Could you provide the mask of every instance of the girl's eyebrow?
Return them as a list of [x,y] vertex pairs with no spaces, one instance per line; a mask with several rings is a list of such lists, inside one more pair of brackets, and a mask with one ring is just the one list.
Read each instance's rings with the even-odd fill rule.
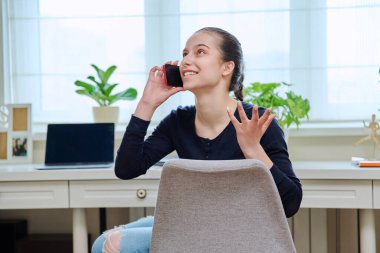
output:
[[[192,48],[196,48],[202,46],[209,48],[211,48],[205,44],[198,44],[196,45]],[[184,47],[183,52],[188,50],[185,48]]]
[[194,46],[194,48],[197,47],[204,46],[208,48],[211,48],[205,44],[198,44]]

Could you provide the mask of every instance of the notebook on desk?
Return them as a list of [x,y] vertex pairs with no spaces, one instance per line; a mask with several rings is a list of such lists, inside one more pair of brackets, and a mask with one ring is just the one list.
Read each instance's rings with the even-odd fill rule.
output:
[[59,169],[95,168],[105,168],[113,166],[114,158],[114,123],[84,123],[80,124],[48,124],[47,133],[45,155],[45,164],[35,168],[40,170]]

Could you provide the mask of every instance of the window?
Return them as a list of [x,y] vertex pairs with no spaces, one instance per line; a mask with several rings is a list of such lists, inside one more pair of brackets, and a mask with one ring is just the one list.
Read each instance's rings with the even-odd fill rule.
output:
[[[318,112],[332,118],[335,114],[342,117],[352,115],[357,118],[368,116],[367,118],[380,107],[379,99],[380,95],[380,83],[376,82],[379,78],[380,58],[380,1],[336,1],[328,0],[326,6],[326,35],[327,43],[326,56],[327,68],[326,72],[327,84],[325,99],[324,100],[325,108],[320,108],[327,112]],[[329,106],[333,107],[336,109],[327,113]]]
[[[206,26],[218,26],[231,32],[241,41],[244,50],[246,67],[245,84],[257,81],[264,82],[289,82],[295,85],[291,88],[311,100],[311,120],[345,120],[366,119],[379,108],[380,86],[379,80],[380,56],[380,0],[323,0],[319,1],[275,0],[271,1],[217,0],[202,1],[198,0],[166,1],[144,0],[64,0],[8,0],[2,2],[3,16],[4,75],[3,100],[14,103],[24,103],[29,102],[33,104],[33,118],[34,122],[77,121],[91,121],[91,107],[97,105],[91,99],[75,94],[74,80],[83,80],[93,71],[89,64],[94,63],[104,68],[114,64],[118,66],[113,81],[120,83],[120,89],[132,86],[138,89],[141,97],[149,69],[166,61],[180,58],[182,49],[188,37],[199,28]],[[178,105],[193,103],[193,98],[188,92],[175,96],[162,106],[155,116],[157,121]],[[137,100],[117,103],[122,108],[121,121],[126,122],[137,104]]]
[[245,57],[246,66],[245,85],[255,81],[266,82],[277,82],[284,81],[294,84],[293,89],[311,100],[311,120],[350,120],[368,118],[380,108],[378,100],[380,96],[379,70],[380,64],[380,1],[343,0],[299,1],[295,0],[285,1],[243,1],[221,1],[217,0],[211,1],[189,0],[181,2],[181,43],[184,43],[193,30],[205,26],[219,26],[235,34],[242,44]]
[[[68,0],[62,1],[40,0],[16,0],[8,2],[8,11],[9,37],[11,53],[10,63],[12,64],[10,83],[11,91],[8,100],[14,103],[33,103],[33,118],[34,122],[69,121],[91,121],[91,107],[97,104],[90,99],[79,95],[75,93],[76,87],[73,82],[79,79],[83,80],[96,73],[89,65],[93,63],[104,69],[112,65],[118,66],[112,81],[120,83],[118,88],[122,89],[131,86],[136,87],[141,93],[145,79],[145,58],[144,5],[143,1],[126,0],[114,0],[105,2],[101,0]],[[134,102],[118,104],[123,108],[133,106]]]

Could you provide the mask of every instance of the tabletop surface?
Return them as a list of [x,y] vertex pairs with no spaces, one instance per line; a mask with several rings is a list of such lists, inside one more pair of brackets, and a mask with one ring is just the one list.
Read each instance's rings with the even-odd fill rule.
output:
[[[84,169],[68,169],[46,170],[36,170],[42,164],[2,164],[0,167],[0,181],[28,181],[63,180],[107,180],[118,179],[115,175],[112,167],[107,169],[102,168],[92,169],[88,168]],[[380,179],[380,168],[360,168],[351,164],[350,162],[338,161],[303,161],[301,162],[293,162],[293,167],[297,176],[301,179],[351,179],[355,180],[362,179],[373,180]],[[145,175],[138,177],[138,179],[159,179],[161,172],[161,166],[152,166]]]

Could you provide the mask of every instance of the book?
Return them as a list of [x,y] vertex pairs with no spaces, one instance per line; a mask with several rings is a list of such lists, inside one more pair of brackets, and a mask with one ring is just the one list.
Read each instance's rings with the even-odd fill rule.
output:
[[359,167],[379,167],[380,169],[380,160],[377,160],[373,161],[359,161]]

